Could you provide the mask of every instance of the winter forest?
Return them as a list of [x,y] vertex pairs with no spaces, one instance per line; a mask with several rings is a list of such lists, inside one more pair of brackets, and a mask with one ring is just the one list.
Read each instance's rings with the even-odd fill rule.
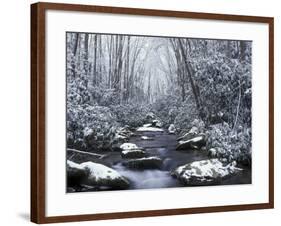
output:
[[67,85],[66,118],[67,160],[66,164],[67,180],[67,192],[77,192],[134,189],[243,184],[251,184],[251,117],[252,91],[251,87],[252,49],[252,41],[167,37],[160,37],[108,34],[66,32],[66,71]]

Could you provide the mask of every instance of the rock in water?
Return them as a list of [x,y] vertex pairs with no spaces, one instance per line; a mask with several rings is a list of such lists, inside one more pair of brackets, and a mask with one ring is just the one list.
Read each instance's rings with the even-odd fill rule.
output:
[[153,140],[153,138],[151,137],[145,136],[141,136],[141,140]]
[[146,156],[146,155],[145,151],[141,150],[125,150],[121,152],[122,159],[123,158],[141,158]]
[[67,163],[66,167],[67,173],[67,186],[70,187],[81,187],[81,185],[86,183],[89,175],[89,172],[87,171],[79,164],[73,162],[68,160]]
[[183,150],[194,149],[198,149],[203,146],[204,146],[206,142],[205,139],[205,135],[203,134],[201,135],[200,135],[188,140],[180,141],[179,142],[178,147],[177,145],[176,150]]
[[110,187],[114,189],[125,189],[129,187],[129,183],[127,179],[126,179],[122,176],[116,171],[104,165],[96,163],[90,162],[85,162],[81,164],[79,164],[90,172],[88,179],[89,185],[94,185]]
[[175,134],[176,130],[175,126],[173,125],[175,124],[170,124],[169,128],[168,129],[169,133],[171,134]]
[[126,126],[119,128],[116,132],[114,140],[117,142],[122,141],[120,142],[124,141],[123,142],[128,140],[130,137],[134,135],[130,130],[130,127],[126,125]]
[[212,159],[208,160],[196,161],[179,167],[174,170],[171,174],[177,178],[182,184],[187,185],[207,185],[219,183],[221,180],[238,172],[242,170],[242,169],[236,167],[236,162],[233,162],[227,165],[225,165],[217,159]]
[[[83,179],[83,183],[86,185],[94,186],[99,188],[106,187],[113,189],[125,189],[129,187],[129,183],[127,179],[122,176],[116,171],[104,165],[92,162],[86,162],[79,164],[77,164],[73,162],[68,160],[66,164],[72,168],[72,176],[74,172],[73,169],[76,169],[78,173],[79,172],[84,171],[87,176]],[[77,173],[75,176],[78,177],[81,175]]]
[[131,169],[137,169],[141,170],[146,169],[161,169],[161,168],[163,164],[162,159],[158,158],[160,157],[156,157],[152,156],[154,157],[149,157],[134,159],[128,161],[123,163],[123,165]]
[[143,127],[145,126],[137,128],[137,130],[135,131],[142,132],[164,132],[164,130],[160,128],[154,127]]
[[161,128],[162,127],[162,123],[160,122],[161,121],[156,119],[152,121],[152,127],[156,127]]
[[121,150],[122,148],[121,154],[122,158],[141,158],[146,156],[146,152],[140,149],[136,144],[130,143],[125,143],[120,146]]
[[138,146],[136,144],[130,143],[123,143],[120,147],[121,149],[126,150],[133,150],[138,149]]

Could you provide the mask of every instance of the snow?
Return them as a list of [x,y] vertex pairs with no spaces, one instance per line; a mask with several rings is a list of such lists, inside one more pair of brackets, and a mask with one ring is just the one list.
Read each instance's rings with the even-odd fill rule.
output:
[[170,124],[170,125],[168,129],[169,133],[175,133],[176,129],[175,130],[175,125],[174,124]]
[[143,161],[148,160],[155,160],[159,161],[157,160],[161,161],[161,158],[154,156],[150,156],[152,157],[147,157],[135,159],[138,161],[142,161],[145,160]]
[[215,148],[211,148],[210,150],[209,148],[209,153],[211,157],[215,157],[217,153],[216,149]]
[[144,124],[143,127],[151,127],[153,125],[151,124]]
[[95,178],[96,182],[97,181],[101,179],[114,179],[121,178],[121,175],[116,171],[104,165],[98,163],[90,162],[91,161],[78,164],[69,160],[67,160],[67,163],[69,167],[78,169],[83,170],[89,170],[90,173],[89,178]]
[[79,165],[85,169],[88,169],[90,172],[90,178],[93,177],[97,181],[101,179],[116,179],[121,178],[121,175],[116,171],[104,165],[96,163],[90,162],[84,162]]
[[125,156],[130,153],[141,154],[145,154],[145,152],[139,148],[136,144],[130,143],[125,143],[121,145],[120,148],[124,150],[121,152],[123,156]]
[[200,136],[193,138],[186,141],[179,141],[179,144],[183,144],[193,142],[195,143],[200,141],[204,139],[204,137],[203,136]]
[[87,127],[83,130],[84,136],[88,136],[92,134],[93,132],[93,130],[88,127]]
[[123,143],[120,147],[121,149],[126,150],[138,149],[138,146],[136,144],[130,143]]
[[67,160],[67,165],[72,168],[75,168],[83,170],[84,169],[81,165],[76,163],[69,160]]
[[193,139],[191,138],[195,136],[199,133],[197,133],[198,129],[196,127],[192,127],[188,133],[186,133],[182,136],[177,139],[180,140],[186,140]]
[[115,139],[121,139],[119,140],[126,139],[127,139],[127,137],[119,134],[116,134],[115,137]]
[[158,120],[154,120],[152,121],[154,125],[158,127],[162,127],[162,123]]
[[142,126],[144,127],[140,127],[136,130],[139,132],[163,132],[164,130],[160,128],[152,127],[146,127]]
[[122,151],[123,156],[124,155],[127,155],[129,153],[134,153],[132,152],[137,153],[145,153],[145,152],[139,149],[135,150],[126,150]]
[[141,139],[144,140],[152,140],[153,138],[146,136],[141,136]]
[[217,159],[212,159],[210,160],[205,160],[197,161],[178,167],[175,172],[182,177],[187,181],[194,177],[201,181],[211,181],[218,178],[222,178],[230,174],[232,174],[238,171],[243,170],[241,169],[236,167],[236,162],[231,163],[223,167],[223,163]]

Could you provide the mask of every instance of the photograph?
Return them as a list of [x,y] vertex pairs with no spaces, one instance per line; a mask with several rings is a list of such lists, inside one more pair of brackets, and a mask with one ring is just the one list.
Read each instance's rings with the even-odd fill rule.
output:
[[252,184],[252,40],[237,40],[215,39],[200,37],[176,37],[67,31],[65,35],[66,69],[66,160],[65,164],[67,193],[141,189],[152,189],[203,186],[218,186]]

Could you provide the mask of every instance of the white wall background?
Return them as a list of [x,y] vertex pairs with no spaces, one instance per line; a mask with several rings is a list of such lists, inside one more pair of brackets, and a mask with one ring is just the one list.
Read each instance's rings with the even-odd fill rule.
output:
[[[33,1],[11,0],[1,2],[0,13],[0,27],[1,31],[0,38],[0,104],[1,108],[0,115],[0,195],[0,225],[29,225],[30,184],[29,170],[30,160],[30,110],[30,43],[30,16],[30,5]],[[144,0],[140,1],[126,0],[87,0],[79,1],[65,0],[65,2],[72,3],[148,8],[205,12],[270,16],[275,16],[275,106],[275,166],[275,210],[264,210],[203,214],[176,216],[99,221],[93,223],[98,226],[137,225],[206,225],[247,225],[278,225],[281,220],[281,199],[280,195],[281,185],[280,179],[281,172],[280,155],[281,143],[279,138],[281,121],[281,108],[278,104],[281,99],[281,90],[277,88],[281,83],[280,74],[281,66],[278,62],[280,58],[281,48],[280,42],[281,38],[281,16],[279,16],[280,7],[277,0],[175,0],[171,1],[163,0]],[[84,222],[82,223],[69,223],[65,225],[92,225],[93,222]],[[52,2],[61,2],[56,0]]]

